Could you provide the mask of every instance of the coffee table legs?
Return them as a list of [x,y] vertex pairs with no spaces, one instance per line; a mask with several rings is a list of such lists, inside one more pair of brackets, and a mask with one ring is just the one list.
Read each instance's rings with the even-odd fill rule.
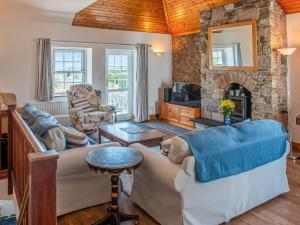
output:
[[119,211],[119,174],[120,173],[116,172],[111,175],[111,185],[112,191],[111,197],[112,199],[111,206],[108,210],[108,215],[106,216],[101,220],[94,224],[95,225],[120,225],[120,223],[125,221],[134,220],[134,224],[138,224],[139,220],[139,216],[135,215],[130,215],[120,212]]

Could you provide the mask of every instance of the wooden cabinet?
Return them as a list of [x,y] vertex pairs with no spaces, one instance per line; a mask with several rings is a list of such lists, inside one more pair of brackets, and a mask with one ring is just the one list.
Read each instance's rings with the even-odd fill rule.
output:
[[160,106],[160,119],[175,125],[190,129],[194,129],[195,128],[194,123],[191,119],[198,118],[201,116],[201,110],[200,108],[196,108],[184,106],[177,105],[163,102]]

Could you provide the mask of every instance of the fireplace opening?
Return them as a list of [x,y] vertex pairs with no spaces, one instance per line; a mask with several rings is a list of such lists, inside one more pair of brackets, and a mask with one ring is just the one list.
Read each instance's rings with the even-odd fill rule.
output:
[[225,90],[224,95],[224,99],[228,99],[232,100],[235,104],[235,109],[232,115],[232,120],[235,121],[240,122],[249,119],[251,119],[251,92],[243,86],[239,84],[235,83],[231,83]]

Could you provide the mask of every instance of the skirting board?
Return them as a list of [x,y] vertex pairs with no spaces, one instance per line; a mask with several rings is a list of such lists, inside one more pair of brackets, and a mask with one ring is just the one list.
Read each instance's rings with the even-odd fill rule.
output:
[[155,120],[159,119],[159,114],[151,114],[153,115],[149,115],[149,120]]

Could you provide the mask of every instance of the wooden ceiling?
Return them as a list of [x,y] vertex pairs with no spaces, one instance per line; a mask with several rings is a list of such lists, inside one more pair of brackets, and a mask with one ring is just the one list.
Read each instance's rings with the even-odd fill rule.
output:
[[289,14],[294,13],[300,12],[300,0],[277,0],[277,1],[282,7],[285,11],[285,12]]
[[200,28],[200,18],[199,16],[201,11],[204,11],[210,8],[213,8],[233,1],[235,0],[163,0],[165,4],[166,16],[169,26],[171,35],[179,35],[192,33],[199,32]]
[[[237,0],[98,0],[76,14],[74,18],[73,25],[78,26],[92,27],[106,29],[134,31],[159,33],[177,35],[181,35],[199,32],[200,28],[199,13],[202,11],[236,1]],[[300,0],[277,0],[284,10],[288,13],[300,12]]]
[[160,33],[169,33],[169,31],[165,17],[164,8],[161,0],[99,0],[92,4],[75,15],[73,25],[78,26],[82,26],[99,28],[108,29],[123,30],[132,31],[149,32]]
[[199,16],[199,12],[214,7],[234,1],[235,0],[98,0],[76,14],[73,23],[74,26],[82,26],[109,29],[146,32],[161,33],[176,35],[199,32],[200,27]]

